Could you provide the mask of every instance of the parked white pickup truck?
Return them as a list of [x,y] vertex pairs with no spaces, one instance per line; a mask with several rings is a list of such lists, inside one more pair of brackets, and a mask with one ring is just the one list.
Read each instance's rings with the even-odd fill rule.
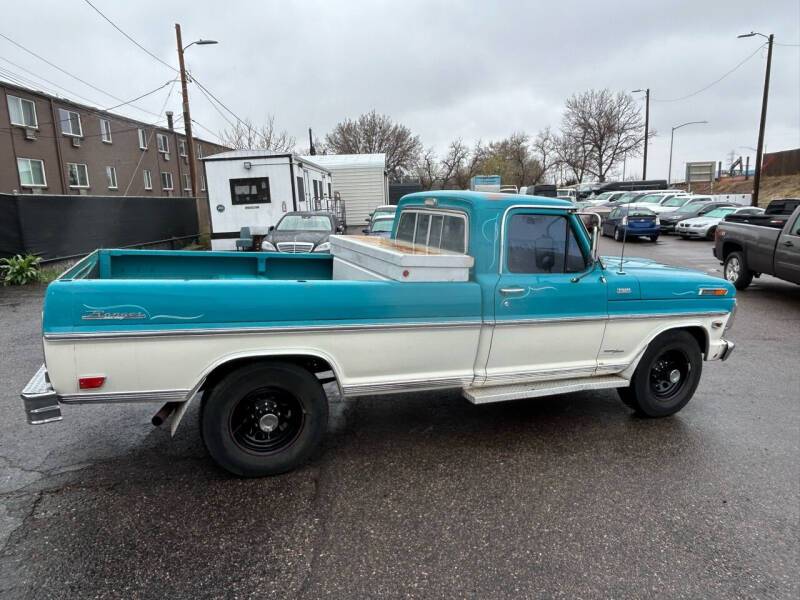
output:
[[722,337],[731,323],[735,290],[730,283],[702,273],[637,259],[599,259],[596,255],[597,230],[590,237],[570,202],[551,198],[467,192],[434,192],[408,195],[400,202],[392,239],[331,237],[331,254],[242,253],[97,250],[48,287],[43,314],[45,364],[21,394],[30,424],[61,420],[61,406],[83,403],[155,402],[163,404],[154,421],[169,420],[174,432],[191,401],[200,401],[202,437],[213,459],[233,473],[249,477],[282,472],[305,462],[319,445],[327,428],[328,402],[322,384],[333,380],[344,397],[458,387],[470,402],[483,403],[615,387],[626,404],[644,416],[659,417],[674,414],[690,400],[699,382],[704,360],[727,359],[734,345]]

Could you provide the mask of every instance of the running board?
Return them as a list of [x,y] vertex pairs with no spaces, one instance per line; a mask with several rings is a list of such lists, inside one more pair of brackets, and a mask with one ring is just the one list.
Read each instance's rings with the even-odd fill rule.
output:
[[475,404],[483,404],[528,398],[532,398],[588,390],[628,387],[630,383],[627,379],[617,376],[601,376],[545,381],[523,384],[504,385],[466,388],[463,393],[466,399]]

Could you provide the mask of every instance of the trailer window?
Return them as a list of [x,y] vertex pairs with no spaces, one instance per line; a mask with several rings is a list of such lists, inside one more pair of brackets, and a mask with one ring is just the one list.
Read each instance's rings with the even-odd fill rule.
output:
[[422,245],[455,253],[466,253],[467,246],[466,239],[466,217],[461,214],[427,211],[403,210],[400,216],[396,235],[396,239],[418,245]]
[[233,205],[256,204],[271,203],[270,189],[268,177],[258,178],[230,179],[231,201]]

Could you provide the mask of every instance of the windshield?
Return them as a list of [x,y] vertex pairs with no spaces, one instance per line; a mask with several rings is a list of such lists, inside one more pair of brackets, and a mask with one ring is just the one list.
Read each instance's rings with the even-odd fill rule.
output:
[[391,232],[393,226],[394,220],[393,218],[384,218],[382,219],[378,219],[374,221],[371,227],[371,232]]
[[655,214],[650,210],[646,208],[635,208],[628,211],[623,210],[620,215],[633,217],[652,216]]
[[721,218],[737,210],[733,207],[723,207],[725,208],[720,208],[713,210],[709,212],[703,216],[710,218]]
[[636,202],[643,203],[660,204],[664,196],[660,194],[650,194],[643,197]]
[[304,215],[297,214],[285,216],[279,223],[276,229],[279,231],[332,231],[332,226],[331,221],[329,217],[322,215]]
[[675,212],[682,213],[692,213],[697,212],[702,209],[702,203],[686,203]]
[[376,208],[373,214],[373,218],[383,214],[394,214],[396,211],[396,206],[389,207],[382,207]]
[[669,207],[679,207],[684,206],[688,201],[689,203],[690,198],[677,196],[669,199],[664,202],[662,206]]
[[636,201],[640,198],[646,194],[640,193],[628,193],[623,195],[614,202],[617,204],[627,204]]

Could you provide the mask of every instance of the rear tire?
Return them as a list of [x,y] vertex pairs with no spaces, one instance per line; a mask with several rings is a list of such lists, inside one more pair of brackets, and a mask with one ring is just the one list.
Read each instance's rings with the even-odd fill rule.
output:
[[754,272],[747,268],[744,256],[742,252],[736,251],[731,253],[725,258],[723,272],[725,279],[731,283],[739,290],[744,290],[751,284],[754,274]]
[[653,418],[670,416],[681,410],[691,399],[699,383],[702,370],[702,353],[696,339],[689,332],[678,330],[663,333],[650,343],[633,376],[629,387],[617,389],[622,402],[642,416]]
[[262,363],[244,366],[230,373],[215,386],[203,403],[200,416],[202,436],[209,453],[217,464],[231,473],[244,477],[257,477],[282,473],[304,464],[320,446],[327,428],[328,416],[328,402],[323,388],[314,375],[304,369],[290,363]]
[[623,237],[618,228],[615,227],[613,237],[615,241],[621,242],[623,239]]
[[649,238],[654,244],[659,239],[659,235],[653,235]]

